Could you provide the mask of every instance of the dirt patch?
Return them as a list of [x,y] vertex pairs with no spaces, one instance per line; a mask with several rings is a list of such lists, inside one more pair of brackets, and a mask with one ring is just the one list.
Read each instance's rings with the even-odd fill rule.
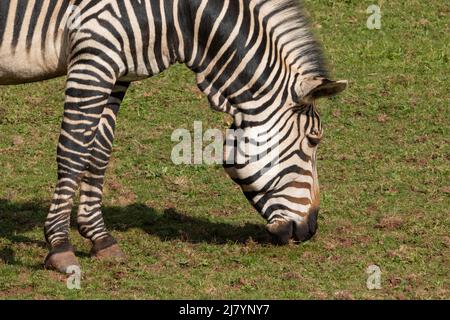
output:
[[298,281],[302,280],[302,276],[299,274],[295,272],[287,272],[282,275],[282,279],[285,280],[298,280]]
[[58,272],[50,270],[48,272],[48,277],[53,281],[64,283],[67,281],[68,277],[68,275],[62,274]]
[[120,196],[115,199],[116,200],[115,203],[123,207],[123,206],[127,206],[135,203],[137,198],[136,194],[135,194],[132,192],[123,192],[125,193],[121,193]]
[[339,118],[341,115],[341,111],[338,109],[336,109],[332,111],[332,115],[337,118]]
[[338,291],[334,293],[334,297],[338,300],[354,300],[354,298],[352,294],[350,292],[346,291]]
[[419,136],[415,137],[414,141],[417,143],[423,143],[428,141],[428,136],[424,135]]
[[388,279],[388,283],[390,287],[395,288],[399,286],[401,284],[402,280],[400,277],[396,276],[390,276]]
[[226,217],[231,215],[232,213],[230,211],[221,209],[216,209],[218,210],[213,210],[209,212],[210,214],[210,215],[218,217]]
[[380,123],[386,123],[389,119],[389,117],[385,114],[380,114],[379,116],[378,114],[377,121]]
[[316,292],[315,291],[312,295],[315,299],[320,300],[325,300],[329,298],[327,293],[320,291]]
[[430,159],[426,158],[409,157],[404,160],[404,161],[408,163],[410,163],[414,165],[419,165],[417,166],[423,167],[428,165],[429,160]]
[[443,239],[443,243],[448,249],[450,246],[450,237],[448,236],[444,236]]
[[445,186],[447,187],[443,187],[441,190],[443,193],[450,194],[450,186]]
[[404,260],[408,259],[408,258],[413,251],[413,250],[405,245],[401,245],[398,249],[389,251],[388,254],[391,257],[396,257],[400,259],[400,260]]
[[379,221],[375,226],[375,228],[380,229],[388,230],[392,230],[399,229],[404,223],[403,219],[402,219],[398,217],[384,217],[379,220]]
[[236,289],[247,288],[257,288],[257,284],[255,280],[248,280],[242,277],[235,280],[231,281],[231,286]]
[[119,181],[114,178],[116,177],[112,177],[106,181],[105,188],[105,192],[112,191],[118,194],[111,199],[111,203],[114,203],[115,205],[122,206],[127,206],[135,203],[137,199],[137,195],[126,187],[122,185]]
[[107,182],[107,186],[110,190],[117,191],[122,189],[123,187],[118,181],[112,179],[108,181]]
[[18,135],[13,137],[12,142],[13,146],[19,146],[23,144],[24,142],[24,140],[22,136],[21,136]]
[[368,205],[366,209],[366,213],[369,215],[372,215],[380,212],[380,210],[376,204],[371,204],[369,205]]
[[25,287],[14,287],[0,292],[0,298],[7,298],[16,297],[24,295],[28,295],[33,293],[33,287],[31,286],[27,286]]

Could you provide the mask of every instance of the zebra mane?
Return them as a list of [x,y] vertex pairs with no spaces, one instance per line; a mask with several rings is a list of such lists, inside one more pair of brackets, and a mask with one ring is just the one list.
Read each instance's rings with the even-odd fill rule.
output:
[[328,68],[324,56],[322,48],[311,30],[311,24],[305,10],[303,1],[299,0],[257,0],[261,6],[261,10],[268,10],[267,13],[274,12],[279,12],[282,19],[277,22],[279,27],[286,33],[293,48],[293,56],[299,66],[302,75],[306,75],[324,77],[328,77]]

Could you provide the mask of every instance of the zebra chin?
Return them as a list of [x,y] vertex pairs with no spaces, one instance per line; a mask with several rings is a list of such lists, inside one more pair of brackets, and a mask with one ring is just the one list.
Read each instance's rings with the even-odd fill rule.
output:
[[286,245],[292,240],[297,243],[299,243],[307,241],[313,237],[317,231],[318,227],[317,219],[318,217],[319,207],[310,210],[304,221],[300,222],[295,221],[291,220],[279,220],[269,223],[266,227],[266,229],[271,236],[274,243],[280,245]]

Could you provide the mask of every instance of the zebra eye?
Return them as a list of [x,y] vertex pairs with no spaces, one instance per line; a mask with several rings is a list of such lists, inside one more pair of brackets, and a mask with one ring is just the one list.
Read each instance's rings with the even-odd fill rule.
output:
[[316,129],[314,129],[310,133],[306,135],[309,142],[312,147],[314,147],[318,145],[321,141],[323,137],[323,132]]

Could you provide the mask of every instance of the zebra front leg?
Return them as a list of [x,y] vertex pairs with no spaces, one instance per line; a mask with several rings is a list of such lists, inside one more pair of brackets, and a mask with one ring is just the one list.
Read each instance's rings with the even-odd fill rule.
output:
[[85,174],[89,169],[91,154],[101,117],[110,97],[115,80],[108,81],[100,71],[98,75],[91,71],[85,72],[85,65],[73,66],[69,73],[66,88],[66,99],[64,109],[64,116],[57,150],[58,180],[47,219],[45,223],[45,237],[50,247],[50,251],[45,260],[45,267],[57,270],[61,272],[67,272],[67,268],[74,265],[79,266],[69,239],[70,218],[74,196]]
[[92,241],[92,245],[91,255],[101,259],[125,260],[125,256],[119,247],[115,239],[107,232],[101,211],[104,179],[109,162],[112,149],[115,130],[116,117],[125,94],[130,83],[118,82],[115,86],[101,117],[96,135],[94,139],[93,146],[90,156],[88,169],[81,182],[80,201],[77,218],[79,232],[84,237]]

